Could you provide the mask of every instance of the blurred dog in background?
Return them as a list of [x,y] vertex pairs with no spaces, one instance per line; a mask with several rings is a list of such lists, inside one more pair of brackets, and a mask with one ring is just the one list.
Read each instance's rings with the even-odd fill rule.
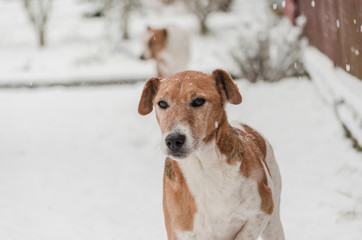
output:
[[178,72],[187,70],[187,66],[189,58],[190,46],[188,34],[184,30],[179,27],[174,25],[171,25],[164,28],[152,28],[148,26],[146,31],[144,35],[144,50],[140,58],[143,60],[151,59],[155,59],[156,63],[157,73],[158,77],[166,77],[175,73]]

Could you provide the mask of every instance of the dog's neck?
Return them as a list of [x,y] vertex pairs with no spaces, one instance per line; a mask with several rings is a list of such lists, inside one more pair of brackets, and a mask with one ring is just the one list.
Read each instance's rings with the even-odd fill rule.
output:
[[[241,161],[244,155],[245,151],[241,140],[237,132],[229,123],[225,112],[223,112],[222,116],[215,129],[204,138],[204,145],[196,155],[199,158],[203,158],[206,156],[210,157],[210,152],[215,151],[216,153],[212,158],[219,158],[214,160],[219,160],[223,161],[226,160],[228,164],[233,164]],[[208,159],[199,159],[203,162],[210,160]]]

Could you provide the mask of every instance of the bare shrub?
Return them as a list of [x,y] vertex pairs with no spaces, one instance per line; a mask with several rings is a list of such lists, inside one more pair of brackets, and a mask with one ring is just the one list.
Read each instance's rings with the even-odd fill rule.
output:
[[301,53],[304,43],[301,39],[302,32],[305,24],[305,19],[301,17],[297,22],[297,26],[294,26],[286,19],[272,21],[272,25],[268,25],[256,32],[256,35],[245,34],[240,37],[238,45],[236,49],[232,54],[235,61],[240,69],[241,75],[252,82],[256,82],[258,79],[272,82],[277,81],[285,77],[303,75],[306,73],[301,59]]
[[233,3],[233,0],[222,0],[224,1],[220,1],[218,8],[220,11],[227,12],[231,10],[231,7]]
[[110,43],[112,48],[117,48],[117,47],[121,40],[126,40],[130,38],[129,33],[129,23],[132,11],[139,8],[141,4],[139,0],[104,0],[104,14],[106,17],[106,25],[107,37]]
[[168,5],[168,4],[172,4],[176,1],[174,0],[162,0],[162,3]]

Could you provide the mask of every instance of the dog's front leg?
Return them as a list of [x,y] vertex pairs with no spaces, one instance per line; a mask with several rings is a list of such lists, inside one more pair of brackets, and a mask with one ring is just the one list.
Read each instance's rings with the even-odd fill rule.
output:
[[235,240],[257,240],[263,231],[270,217],[270,215],[263,213],[261,213],[251,218],[249,218],[235,238]]

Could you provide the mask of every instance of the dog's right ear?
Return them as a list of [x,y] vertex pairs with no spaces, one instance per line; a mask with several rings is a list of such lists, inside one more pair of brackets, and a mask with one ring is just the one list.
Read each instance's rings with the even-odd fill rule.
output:
[[139,104],[138,108],[138,112],[142,115],[146,115],[152,112],[153,106],[153,100],[158,90],[158,87],[160,79],[158,78],[151,78],[149,79],[148,79],[144,87]]

